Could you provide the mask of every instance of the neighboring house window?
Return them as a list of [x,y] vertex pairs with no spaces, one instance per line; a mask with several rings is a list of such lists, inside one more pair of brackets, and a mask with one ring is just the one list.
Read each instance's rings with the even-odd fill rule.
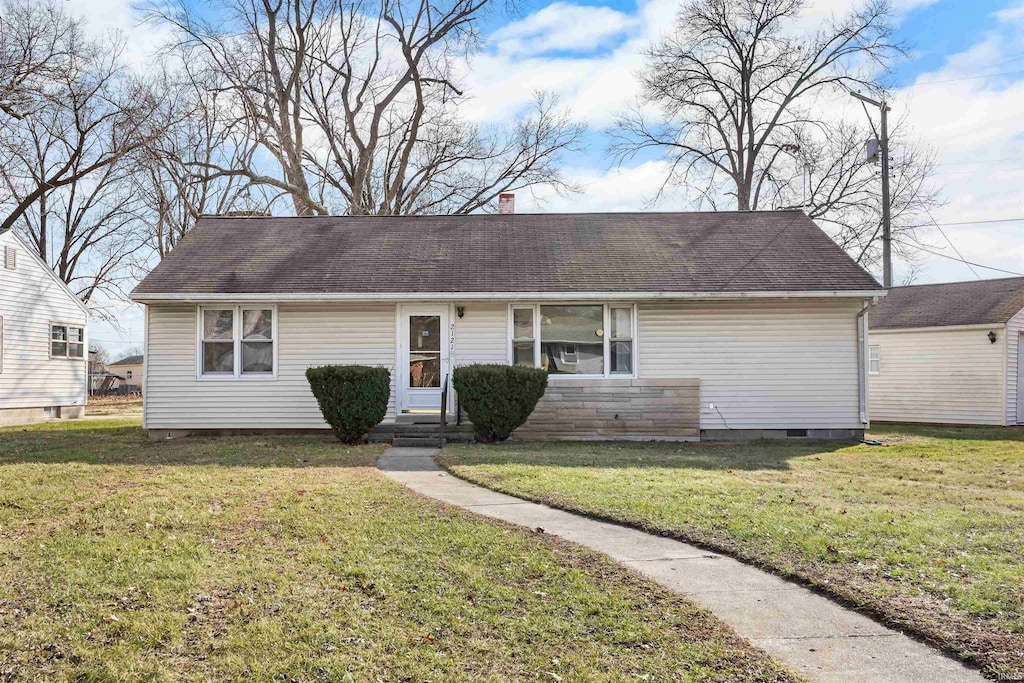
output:
[[83,359],[85,350],[84,346],[84,328],[80,326],[75,326],[63,324],[51,324],[50,355],[53,358]]
[[212,376],[262,376],[273,375],[275,371],[275,308],[234,306],[236,307],[201,308],[200,322],[201,344],[200,354],[201,374]]
[[133,374],[134,373],[130,370],[126,372],[126,378],[128,379],[132,379]]
[[529,306],[512,306],[510,362],[516,365],[545,368],[552,375],[584,376],[597,377],[620,375],[631,376],[634,370],[634,309],[632,305],[577,304],[569,305],[555,305],[540,304]]
[[871,345],[869,348],[869,374],[879,374],[881,365],[881,355],[880,346],[876,345]]

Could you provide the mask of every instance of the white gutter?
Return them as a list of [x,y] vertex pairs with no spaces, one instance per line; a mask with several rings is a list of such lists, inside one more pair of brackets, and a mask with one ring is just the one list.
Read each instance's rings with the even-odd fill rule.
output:
[[131,293],[130,298],[134,301],[144,303],[154,302],[265,301],[285,302],[360,301],[449,301],[572,300],[629,301],[645,299],[670,300],[729,300],[795,298],[801,299],[824,298],[877,298],[885,295],[885,290],[856,290],[852,291],[821,290],[807,291],[672,292],[668,291],[588,292],[424,292],[339,293],[335,292],[314,293]]

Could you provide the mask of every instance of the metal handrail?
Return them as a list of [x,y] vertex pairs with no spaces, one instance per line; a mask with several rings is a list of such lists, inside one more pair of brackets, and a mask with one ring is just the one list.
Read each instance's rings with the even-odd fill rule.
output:
[[440,413],[440,422],[439,439],[442,446],[445,442],[445,433],[447,413],[448,387],[449,381],[449,377],[446,373],[442,387]]

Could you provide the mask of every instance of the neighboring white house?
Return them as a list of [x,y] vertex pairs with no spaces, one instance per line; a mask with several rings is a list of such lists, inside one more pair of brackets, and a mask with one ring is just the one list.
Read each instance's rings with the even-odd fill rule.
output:
[[33,251],[11,231],[0,231],[0,425],[28,422],[57,417],[67,419],[83,417],[87,398],[87,336],[88,310],[74,294]]
[[1024,393],[1024,344],[1020,343],[1024,328],[1024,277],[891,288],[887,297],[870,311],[870,374],[871,416],[872,420],[935,423],[1007,425],[1024,424],[1024,401],[1017,398]]
[[385,365],[392,370],[393,390],[386,420],[441,410],[441,393],[453,367],[475,363],[516,363],[549,369],[548,392],[516,437],[668,439],[776,437],[857,437],[866,427],[866,307],[885,291],[800,211],[767,212],[477,215],[408,217],[204,218],[133,292],[132,298],[146,305],[144,426],[158,436],[207,430],[326,428],[303,373],[308,367],[329,364]]
[[113,388],[119,388],[123,386],[127,386],[129,391],[137,392],[141,391],[143,382],[144,360],[144,356],[140,355],[131,355],[109,364],[108,368],[110,373],[120,378],[114,381]]

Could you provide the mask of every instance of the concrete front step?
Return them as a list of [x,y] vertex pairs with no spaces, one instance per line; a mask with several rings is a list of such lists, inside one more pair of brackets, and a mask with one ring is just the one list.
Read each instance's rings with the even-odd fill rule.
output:
[[412,447],[435,448],[442,446],[441,439],[439,436],[416,436],[412,437],[395,437],[391,444],[396,447]]
[[[398,439],[416,439],[416,443],[409,443],[404,445],[440,445],[441,426],[436,422],[431,424],[417,423],[389,423],[377,425],[370,434],[368,440],[375,443],[392,442],[399,446]],[[449,424],[444,427],[444,437],[447,442],[471,442],[474,438],[474,432],[471,424],[465,423],[461,425]],[[419,439],[432,439],[431,444],[421,443]]]

